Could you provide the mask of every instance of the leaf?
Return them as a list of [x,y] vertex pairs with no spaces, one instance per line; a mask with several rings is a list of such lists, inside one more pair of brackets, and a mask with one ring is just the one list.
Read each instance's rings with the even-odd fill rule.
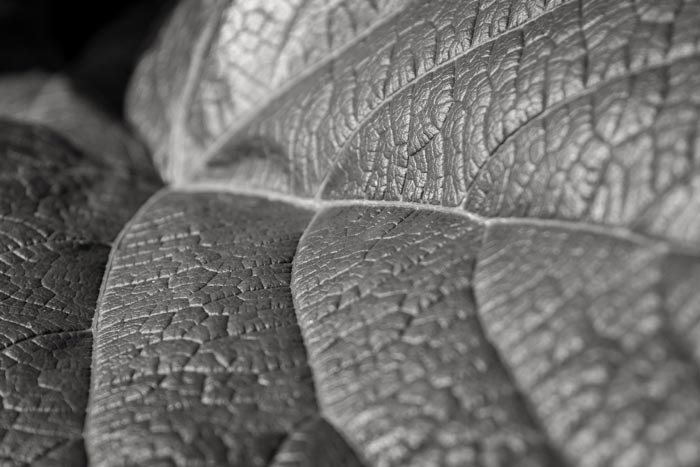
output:
[[[159,155],[160,170],[182,188],[228,191],[313,208],[317,213],[301,239],[293,267],[291,291],[314,378],[320,412],[367,465],[691,465],[697,461],[698,347],[697,297],[691,285],[696,275],[698,230],[696,179],[698,112],[698,2],[690,1],[414,1],[390,6],[337,49],[318,47],[318,56],[270,90],[297,39],[279,27],[278,15],[297,18],[280,6],[248,30],[238,3],[227,4],[211,19],[176,96],[182,107],[171,115],[163,136],[171,145]],[[152,73],[147,69],[134,80],[143,96],[157,91],[142,85]],[[266,2],[248,2],[244,11],[266,11]],[[349,0],[335,3],[352,12],[362,2]],[[315,41],[314,28],[301,41]],[[304,5],[294,13],[303,19]]]
[[[85,436],[90,463],[98,465],[269,465],[466,466],[691,467],[699,463],[700,369],[698,272],[699,238],[697,182],[700,1],[692,0],[637,0],[293,1],[287,2],[203,0],[181,2],[136,71],[129,97],[130,119],[146,139],[159,170],[172,184],[144,205],[115,242],[97,305],[91,387]],[[70,219],[72,231],[107,239],[125,217],[105,215],[98,202]],[[11,339],[10,356],[40,347],[45,362],[47,343],[73,342],[62,325],[40,337]],[[27,452],[70,450],[72,438],[30,443]],[[28,247],[41,248],[44,237],[19,225],[12,237]],[[62,212],[83,201],[77,197],[45,212]],[[73,383],[50,373],[51,388]],[[82,346],[67,361],[86,361]],[[80,186],[102,179],[96,170]],[[22,212],[22,202],[7,209],[12,216]],[[13,268],[7,282],[23,275]]]
[[0,126],[0,456],[5,465],[39,465],[46,462],[63,465],[84,465],[86,461],[82,443],[82,429],[89,390],[92,338],[90,331],[95,304],[111,241],[125,221],[146,196],[145,189],[135,187],[84,156],[66,141],[49,130],[2,119]]

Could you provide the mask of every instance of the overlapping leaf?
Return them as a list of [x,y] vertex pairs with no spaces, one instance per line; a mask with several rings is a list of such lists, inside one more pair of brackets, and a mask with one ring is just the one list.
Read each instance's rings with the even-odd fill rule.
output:
[[115,246],[97,313],[92,395],[87,434],[91,458],[95,465],[266,465],[289,432],[316,413],[314,390],[303,344],[295,316],[289,286],[291,264],[297,242],[312,213],[257,199],[223,194],[166,192],[151,201],[132,221]]
[[37,126],[2,119],[0,123],[0,323],[0,457],[4,465],[85,465],[82,431],[89,391],[92,339],[90,331],[94,309],[111,241],[125,222],[149,194],[149,184],[135,185],[129,178],[86,156],[58,135]]

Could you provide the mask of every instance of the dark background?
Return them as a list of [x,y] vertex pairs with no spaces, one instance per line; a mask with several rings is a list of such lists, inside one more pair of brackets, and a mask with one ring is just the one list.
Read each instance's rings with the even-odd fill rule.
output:
[[173,0],[0,0],[0,73],[13,73],[38,70],[68,74],[88,96],[113,113],[120,114],[125,87],[138,57],[154,36],[154,32],[175,5]]

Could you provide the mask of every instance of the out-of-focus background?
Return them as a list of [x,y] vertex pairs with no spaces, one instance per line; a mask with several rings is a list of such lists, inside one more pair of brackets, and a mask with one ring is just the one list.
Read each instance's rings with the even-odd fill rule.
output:
[[138,56],[151,39],[159,23],[166,17],[174,5],[174,0],[0,0],[0,73],[14,73],[28,71],[44,71],[66,73],[84,93],[106,110],[116,115],[121,116],[125,88]]

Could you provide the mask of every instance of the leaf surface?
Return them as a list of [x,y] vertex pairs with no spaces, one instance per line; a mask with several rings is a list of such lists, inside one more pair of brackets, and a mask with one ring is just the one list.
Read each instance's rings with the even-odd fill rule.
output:
[[[494,224],[487,229],[474,280],[476,296],[486,333],[509,366],[548,433],[564,453],[580,465],[692,465],[700,455],[697,444],[700,415],[700,372],[693,351],[697,344],[680,316],[697,320],[698,309],[684,310],[681,290],[669,292],[664,280],[669,271],[669,254],[667,245],[575,229],[528,225],[524,223]],[[683,256],[684,260],[673,266],[690,271],[697,268],[698,256]]]
[[2,119],[0,127],[0,458],[5,465],[84,465],[86,461],[81,436],[90,383],[92,335],[90,331],[94,309],[111,241],[126,220],[147,195],[147,191],[130,186],[128,181],[87,158],[64,139],[45,129]]
[[560,465],[488,340],[481,329],[472,287],[472,275],[483,232],[482,224],[466,218],[428,211],[394,208],[352,206],[321,211],[305,234],[296,257],[293,285],[300,323],[309,351],[309,361],[315,376],[321,409],[372,465],[511,465],[515,466]]
[[[700,334],[698,178],[700,2],[693,0],[449,0],[442,1],[290,0],[284,2],[204,0],[181,2],[139,66],[129,94],[129,117],[148,143],[161,175],[173,184],[141,208],[115,244],[98,305],[86,442],[95,465],[423,465],[629,467],[694,467],[700,462]],[[78,215],[64,216],[77,232],[91,232],[105,243],[124,221],[92,202],[82,215],[103,220],[94,227]],[[73,342],[60,332],[82,329],[61,324],[33,342]],[[21,241],[44,238],[26,229],[15,235]],[[72,439],[50,452],[73,449]]]
[[289,284],[293,257],[297,242],[312,213],[256,198],[214,193],[184,193],[166,190],[149,202],[129,224],[115,246],[97,312],[93,382],[87,434],[91,459],[95,465],[266,465],[289,432],[301,421],[316,413],[315,395],[301,335],[296,321]]

